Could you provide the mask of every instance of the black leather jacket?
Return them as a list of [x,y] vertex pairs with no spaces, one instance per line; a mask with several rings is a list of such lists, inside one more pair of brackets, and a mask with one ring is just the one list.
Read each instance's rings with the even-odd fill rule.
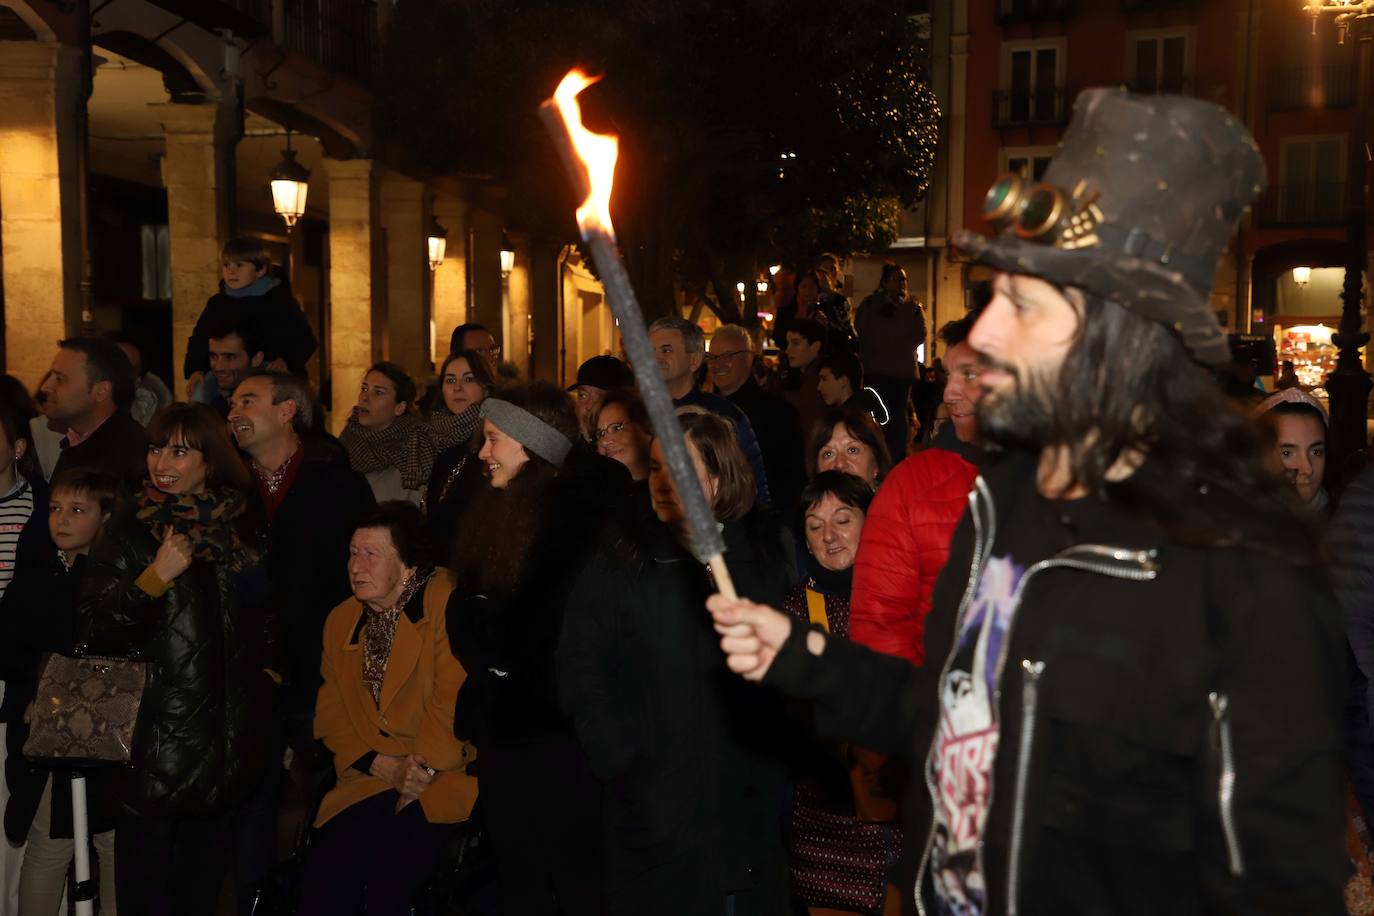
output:
[[271,728],[278,681],[269,673],[282,669],[276,656],[275,617],[267,603],[267,581],[260,562],[246,563],[239,573],[197,557],[161,597],[154,597],[135,583],[155,558],[159,542],[128,508],[112,519],[91,552],[80,603],[82,648],[86,654],[140,657],[151,663],[149,681],[140,709],[131,766],[115,771],[114,794],[123,809],[143,816],[180,817],[211,815],[243,801],[269,765]]
[[[1254,547],[1204,548],[1179,545],[1145,519],[1109,502],[1098,522],[1023,575],[995,700],[999,733],[986,822],[978,848],[987,882],[987,912],[1033,914],[1343,913],[1342,890],[1349,865],[1343,849],[1344,811],[1340,721],[1345,689],[1343,632],[1330,587],[1316,571]],[[926,664],[922,667],[832,638],[819,658],[804,649],[805,631],[797,626],[764,680],[794,696],[810,698],[820,733],[891,753],[915,753],[907,816],[908,866],[899,882],[907,911],[935,912],[928,867],[933,797],[928,755],[940,720],[940,684],[970,592],[988,560],[1007,506],[1034,484],[1036,460],[1015,457],[984,471],[954,537],[925,626]],[[1166,472],[1147,463],[1138,474]]]

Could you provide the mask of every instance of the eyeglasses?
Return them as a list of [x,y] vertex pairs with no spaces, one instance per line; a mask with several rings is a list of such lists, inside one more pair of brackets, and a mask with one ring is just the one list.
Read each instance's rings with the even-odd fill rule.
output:
[[708,364],[734,358],[744,354],[752,354],[751,350],[743,349],[722,353],[708,353],[705,358]]
[[473,348],[476,353],[486,356],[497,355],[501,353],[503,347],[499,344],[493,344],[486,346]]
[[593,436],[593,441],[598,442],[609,435],[621,433],[625,428],[626,424],[622,422],[616,422],[595,430]]

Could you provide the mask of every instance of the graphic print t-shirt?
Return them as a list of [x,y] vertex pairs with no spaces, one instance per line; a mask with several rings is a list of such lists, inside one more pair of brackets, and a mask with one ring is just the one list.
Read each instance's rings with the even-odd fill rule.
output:
[[953,916],[981,916],[986,910],[986,884],[976,854],[988,810],[990,787],[999,734],[993,701],[999,664],[1014,609],[1014,596],[1026,568],[1007,555],[989,559],[957,632],[955,654],[941,686],[941,717],[932,760],[937,797],[931,865],[939,912]]

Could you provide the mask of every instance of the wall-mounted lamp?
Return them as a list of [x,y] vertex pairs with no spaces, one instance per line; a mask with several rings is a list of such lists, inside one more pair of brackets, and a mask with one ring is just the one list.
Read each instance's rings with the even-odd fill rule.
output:
[[447,230],[432,217],[427,234],[428,261],[431,270],[435,270],[443,264],[446,251]]
[[503,232],[501,239],[500,260],[501,270],[503,277],[508,277],[513,270],[515,262],[515,251],[513,245],[505,233]]

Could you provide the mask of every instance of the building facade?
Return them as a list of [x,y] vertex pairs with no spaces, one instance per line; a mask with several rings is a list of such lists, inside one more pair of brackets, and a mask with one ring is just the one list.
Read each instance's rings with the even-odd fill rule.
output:
[[1347,175],[1356,110],[1356,77],[1352,43],[1341,45],[1329,19],[1313,24],[1301,0],[933,0],[932,5],[932,83],[947,115],[936,181],[926,207],[923,253],[928,256],[930,301],[936,324],[961,313],[972,285],[989,275],[948,248],[948,239],[962,227],[991,232],[980,216],[984,194],[1001,172],[1014,171],[1038,178],[1055,150],[1078,92],[1086,87],[1121,85],[1142,93],[1183,93],[1219,103],[1235,113],[1253,132],[1267,165],[1268,189],[1254,205],[1218,268],[1210,304],[1228,331],[1272,335],[1282,358],[1294,358],[1307,382],[1315,385],[1335,361],[1329,338],[1341,315],[1340,291],[1346,259]]
[[[609,350],[609,316],[598,286],[561,241],[505,222],[500,184],[480,176],[413,175],[396,166],[372,128],[373,95],[391,3],[372,0],[66,0],[0,0],[0,298],[4,314],[4,369],[33,389],[47,369],[57,339],[80,330],[125,330],[141,338],[147,365],[184,394],[181,365],[189,332],[206,300],[219,288],[219,248],[234,235],[254,236],[267,243],[321,341],[309,371],[336,430],[346,418],[367,365],[390,358],[424,381],[447,351],[451,328],[468,320],[486,324],[503,344],[503,358],[527,375],[563,380],[584,357]],[[267,177],[287,148],[310,173],[305,212],[290,229],[275,211]],[[430,264],[436,224],[447,232],[443,263]]]

